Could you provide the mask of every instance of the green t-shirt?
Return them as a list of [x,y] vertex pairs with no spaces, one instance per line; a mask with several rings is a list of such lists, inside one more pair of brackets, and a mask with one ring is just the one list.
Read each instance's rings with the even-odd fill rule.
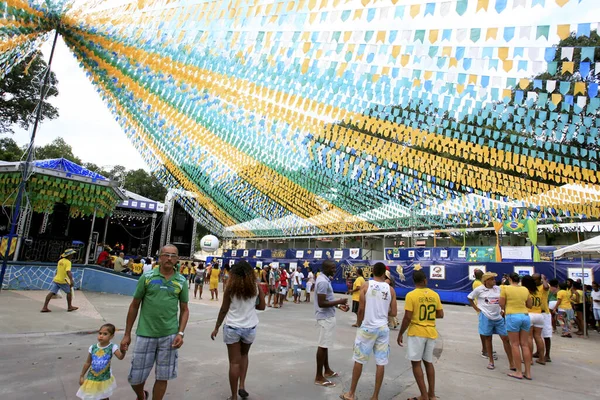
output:
[[176,271],[168,280],[160,273],[160,267],[147,272],[140,276],[133,298],[142,300],[140,316],[136,333],[138,336],[153,337],[162,337],[177,333],[179,329],[178,312],[179,302],[187,303],[189,300],[188,284],[186,278]]

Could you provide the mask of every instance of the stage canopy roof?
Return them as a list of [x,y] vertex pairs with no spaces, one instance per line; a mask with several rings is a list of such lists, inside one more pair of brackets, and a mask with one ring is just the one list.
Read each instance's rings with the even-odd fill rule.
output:
[[[34,161],[26,187],[26,195],[23,206],[28,203],[35,212],[44,212],[53,213],[54,203],[67,203],[70,207],[70,217],[76,217],[93,214],[95,209],[98,216],[110,215],[120,201],[128,198],[119,188],[118,182],[112,181],[96,173],[65,159],[55,159]],[[23,162],[1,162],[0,167],[0,203],[4,206],[12,206],[15,201],[18,188],[22,178]]]
[[35,50],[56,28],[153,172],[167,188],[191,194],[175,197],[198,221],[217,235],[243,237],[369,232],[429,224],[433,227],[469,227],[527,216],[549,221],[560,219],[597,219],[600,215],[598,158],[600,38],[597,34],[600,6],[596,0],[457,0],[448,1],[344,0],[175,0],[166,2],[115,0],[107,1],[11,0],[0,3],[0,79]]

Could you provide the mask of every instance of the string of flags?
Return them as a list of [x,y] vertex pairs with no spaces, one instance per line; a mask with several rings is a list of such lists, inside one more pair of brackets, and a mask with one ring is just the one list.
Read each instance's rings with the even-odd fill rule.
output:
[[[0,79],[40,45],[56,28],[127,135],[161,183],[177,193],[176,200],[213,233],[234,237],[297,235],[388,230],[390,222],[415,215],[435,217],[440,225],[470,226],[514,219],[514,209],[535,209],[537,219],[600,218],[599,146],[600,80],[600,5],[593,0],[453,0],[449,1],[347,0],[173,0],[168,2],[101,0],[79,4],[65,1],[8,0],[0,5]],[[534,26],[528,16],[533,13],[541,15]]]

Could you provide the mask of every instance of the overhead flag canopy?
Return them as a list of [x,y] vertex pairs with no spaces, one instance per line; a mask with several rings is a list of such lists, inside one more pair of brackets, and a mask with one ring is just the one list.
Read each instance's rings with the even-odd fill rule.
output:
[[7,0],[0,4],[0,79],[17,63],[39,47],[51,30],[57,29],[128,136],[163,185],[177,192],[176,199],[200,222],[216,234],[232,237],[274,236],[378,231],[413,225],[415,218],[433,227],[482,225],[528,217],[544,220],[600,218],[598,155],[600,56],[600,6],[596,0],[207,0],[130,1],[122,0],[61,1]]

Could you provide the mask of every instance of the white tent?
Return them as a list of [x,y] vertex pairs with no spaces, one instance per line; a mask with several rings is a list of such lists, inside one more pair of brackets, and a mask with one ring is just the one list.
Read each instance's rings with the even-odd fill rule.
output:
[[579,243],[561,248],[554,251],[554,257],[559,258],[569,253],[587,254],[592,253],[600,253],[600,236],[597,236],[590,239],[580,242]]
[[[585,271],[583,257],[584,254],[596,253],[600,253],[600,235],[592,238],[578,243],[573,245],[568,246],[558,249],[553,252],[555,259],[559,258],[567,254],[579,254],[581,257],[581,264],[582,280],[585,275]],[[583,329],[584,335],[587,334],[586,304],[585,295],[583,301]]]

